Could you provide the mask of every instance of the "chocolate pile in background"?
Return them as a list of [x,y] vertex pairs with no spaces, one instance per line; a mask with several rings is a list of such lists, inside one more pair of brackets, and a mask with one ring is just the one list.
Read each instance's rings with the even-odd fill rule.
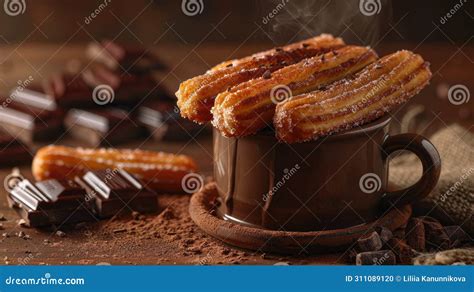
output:
[[385,228],[379,228],[375,231],[365,235],[358,239],[354,246],[346,253],[347,260],[358,265],[390,265],[399,264],[408,265],[416,263],[416,258],[425,253],[431,253],[460,248],[472,248],[474,245],[473,239],[463,230],[461,226],[444,226],[438,221],[432,217],[424,216],[422,217],[412,217],[405,228],[397,230],[393,233],[389,230]]
[[[62,72],[51,76],[39,84],[32,84],[24,88],[19,87],[13,90],[8,97],[1,97],[0,118],[0,127],[29,145],[38,142],[54,142],[65,134],[63,130],[71,129],[72,136],[82,144],[95,146],[102,145],[109,146],[150,136],[155,139],[177,139],[188,140],[203,129],[203,126],[196,125],[182,119],[175,109],[176,100],[155,78],[155,71],[168,68],[160,60],[145,48],[119,45],[110,41],[105,41],[99,44],[95,43],[88,46],[86,54],[91,63],[88,67],[75,73]],[[84,115],[79,120],[86,122],[76,126],[71,124],[76,121],[77,110],[86,110],[101,116]],[[145,101],[149,104],[147,113],[138,120],[136,112]],[[123,110],[124,117],[117,119],[117,115],[109,114]],[[91,117],[83,120],[84,116]]]

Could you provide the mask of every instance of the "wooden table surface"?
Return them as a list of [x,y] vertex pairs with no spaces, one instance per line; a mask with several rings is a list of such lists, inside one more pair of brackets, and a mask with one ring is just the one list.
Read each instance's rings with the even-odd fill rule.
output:
[[[6,194],[4,189],[0,187],[0,212],[9,220],[2,222],[4,228],[0,233],[8,233],[10,237],[0,237],[0,264],[96,264],[102,262],[122,264],[195,264],[200,263],[206,255],[186,252],[186,247],[174,245],[168,240],[137,239],[132,246],[123,246],[107,243],[121,236],[93,238],[80,231],[69,231],[66,237],[57,237],[50,231],[23,228],[17,225],[18,216],[8,208],[5,198]],[[443,44],[424,45],[410,44],[389,44],[377,49],[382,54],[403,48],[414,49],[431,62],[434,74],[432,84],[406,108],[420,104],[425,106],[426,119],[430,120],[430,130],[422,129],[428,135],[437,129],[453,122],[460,123],[473,130],[472,99],[469,104],[458,106],[450,104],[446,98],[447,87],[454,84],[463,84],[472,90],[474,86],[473,72],[474,46]],[[5,94],[20,81],[25,80],[32,76],[34,81],[38,82],[53,72],[64,70],[75,70],[80,62],[84,65],[89,65],[82,57],[84,53],[84,45],[67,45],[23,44],[18,47],[14,45],[0,47],[0,93]],[[268,46],[262,45],[230,45],[202,44],[196,47],[180,45],[166,45],[153,49],[170,65],[171,71],[157,75],[171,92],[175,91],[179,83],[187,78],[201,73],[212,65],[224,60],[245,55]],[[212,147],[210,136],[182,143],[174,142],[135,141],[120,146],[181,153],[193,156],[199,164],[201,172],[206,175],[212,175]],[[328,255],[308,256],[296,258],[277,256],[270,256],[235,249],[236,253],[243,256],[241,263],[248,264],[270,264],[280,261],[301,264],[326,264],[345,263],[339,255]],[[170,195],[160,199],[164,207],[178,201],[188,201],[179,196]],[[67,136],[57,144],[81,145]],[[208,241],[215,245],[219,243],[203,234],[199,234],[198,238],[203,241]],[[32,238],[27,240],[14,236],[22,230]],[[29,166],[23,166],[20,171],[27,177],[31,176]],[[1,180],[10,172],[10,168],[1,168],[0,175]],[[219,259],[213,259],[205,263],[222,263]],[[97,246],[93,240],[102,242]]]

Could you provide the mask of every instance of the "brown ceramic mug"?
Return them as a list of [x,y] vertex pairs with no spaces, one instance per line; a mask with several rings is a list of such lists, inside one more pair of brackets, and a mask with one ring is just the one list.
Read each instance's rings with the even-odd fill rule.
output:
[[[223,136],[215,129],[214,134],[214,174],[221,203],[217,213],[224,219],[243,224],[261,228],[292,231],[309,231],[324,230],[348,227],[370,222],[383,215],[390,207],[410,203],[423,198],[434,188],[439,177],[441,165],[439,154],[433,145],[425,138],[416,134],[402,134],[391,136],[388,133],[390,118],[383,118],[362,127],[309,142],[294,144],[279,143],[271,131],[240,138],[228,138]],[[419,181],[406,189],[391,192],[387,191],[389,155],[398,150],[407,150],[416,154],[422,162],[423,174]]]

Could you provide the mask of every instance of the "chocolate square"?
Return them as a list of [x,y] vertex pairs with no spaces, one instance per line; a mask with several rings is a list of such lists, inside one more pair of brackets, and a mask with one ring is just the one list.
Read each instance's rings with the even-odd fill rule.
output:
[[21,90],[17,89],[11,92],[10,96],[5,98],[1,98],[0,117],[0,125],[3,129],[27,143],[38,141],[45,141],[56,137],[61,133],[62,125],[62,120],[64,113],[57,105],[52,97],[43,93],[25,88]]
[[181,116],[175,102],[170,99],[164,99],[160,100],[154,100],[146,102],[138,108],[136,117],[137,121],[147,129],[149,134],[156,140],[189,140],[195,137],[199,134],[209,133],[209,131],[205,125],[199,125],[181,117]]
[[101,146],[109,146],[127,142],[142,136],[144,129],[132,121],[133,116],[128,114],[125,110],[118,108],[106,108],[99,110],[88,110],[72,109],[68,111],[64,122],[67,129],[70,134],[84,143],[92,147]]
[[17,212],[27,223],[30,227],[37,227],[58,224],[56,225],[70,224],[87,221],[91,221],[95,220],[91,210],[87,210],[87,201],[91,199],[87,195],[86,191],[73,181],[63,182],[54,179],[33,183],[27,179],[23,179],[12,189],[7,197],[10,207],[14,208]]
[[157,194],[148,188],[133,175],[121,169],[107,169],[105,170],[91,171],[87,172],[84,176],[76,178],[76,182],[86,189],[89,196],[94,198],[94,210],[97,215],[102,218],[112,217],[120,213],[128,213],[133,210],[141,213],[156,212],[158,209]]

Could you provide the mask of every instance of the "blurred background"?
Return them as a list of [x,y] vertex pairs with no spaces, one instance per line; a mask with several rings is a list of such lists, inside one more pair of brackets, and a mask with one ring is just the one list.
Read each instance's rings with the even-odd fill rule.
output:
[[[303,39],[325,32],[344,37],[346,42],[373,46],[381,55],[401,49],[413,50],[421,54],[432,64],[433,84],[400,113],[403,117],[406,111],[415,108],[411,116],[421,124],[448,124],[454,122],[462,123],[472,128],[472,101],[468,102],[474,85],[473,6],[472,1],[464,0],[442,1],[422,0],[418,1],[402,0],[393,1],[381,0],[318,1],[298,0],[249,0],[229,1],[207,0],[137,0],[133,1],[115,0],[89,1],[55,0],[30,1],[26,0],[4,1],[4,10],[0,14],[0,91],[4,95],[14,86],[29,76],[38,81],[57,71],[77,71],[89,64],[82,62],[85,44],[106,39],[143,46],[157,53],[169,66],[169,71],[158,77],[172,95],[180,82],[204,71],[217,62],[246,55],[255,51]],[[461,102],[450,102],[448,98],[449,89],[457,85],[462,86]],[[427,129],[414,129],[422,132]]]
[[[16,44],[24,42],[59,43],[79,43],[104,38],[116,38],[122,41],[137,42],[149,45],[164,42],[173,42],[195,44],[203,41],[223,43],[236,42],[286,42],[295,38],[302,38],[325,32],[346,36],[353,35],[354,39],[372,37],[374,42],[383,41],[446,42],[455,41],[461,44],[472,38],[473,22],[473,4],[466,0],[451,0],[435,1],[429,0],[365,1],[368,5],[380,3],[380,11],[372,16],[364,16],[359,9],[360,0],[337,1],[319,0],[249,0],[229,1],[207,0],[183,1],[189,3],[202,3],[202,12],[190,17],[182,12],[182,0],[136,0],[132,1],[118,0],[88,1],[56,0],[29,1],[25,0],[26,8],[23,14],[13,17],[3,13],[0,15],[1,35],[2,44]],[[459,12],[449,17],[445,15],[460,5]]]

